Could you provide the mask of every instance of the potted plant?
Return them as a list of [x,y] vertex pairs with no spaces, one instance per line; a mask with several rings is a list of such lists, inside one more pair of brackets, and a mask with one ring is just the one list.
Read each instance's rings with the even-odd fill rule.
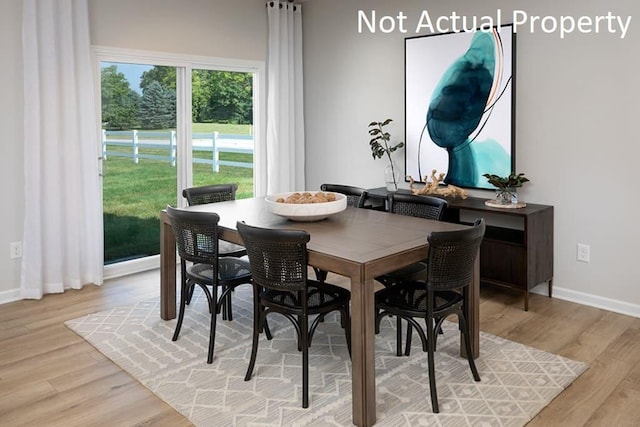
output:
[[392,119],[387,119],[382,122],[372,122],[368,125],[369,129],[369,133],[372,137],[369,144],[372,152],[372,156],[374,159],[381,158],[386,155],[389,161],[389,165],[385,169],[385,182],[388,190],[395,191],[398,189],[397,184],[400,172],[391,155],[395,151],[404,146],[404,142],[400,142],[394,145],[390,143],[391,136],[389,132],[385,131],[384,127],[392,122]]
[[496,202],[503,204],[518,203],[517,194],[517,188],[521,187],[525,182],[529,182],[529,179],[524,176],[524,173],[517,174],[513,173],[507,176],[501,176],[487,173],[482,175],[487,179],[489,183],[496,187]]

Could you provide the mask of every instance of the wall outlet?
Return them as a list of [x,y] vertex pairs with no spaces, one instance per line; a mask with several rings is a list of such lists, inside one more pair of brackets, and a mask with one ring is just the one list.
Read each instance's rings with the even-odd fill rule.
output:
[[581,243],[577,244],[577,261],[589,263],[587,262],[590,262],[590,246],[585,244],[579,244]]
[[20,258],[22,257],[22,242],[11,242],[10,245],[10,257],[11,259]]

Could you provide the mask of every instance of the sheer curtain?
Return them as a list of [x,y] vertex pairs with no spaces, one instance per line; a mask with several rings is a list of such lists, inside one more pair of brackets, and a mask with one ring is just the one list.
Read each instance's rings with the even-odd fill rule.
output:
[[70,288],[77,289],[88,283],[102,284],[102,229],[98,153],[99,118],[96,106],[91,58],[87,0],[23,0],[23,44],[24,92],[25,219],[21,285],[21,297],[40,299],[43,294],[61,292]]
[[267,92],[267,124],[266,128],[267,162],[267,190],[269,194],[299,190],[303,190],[305,186],[304,172],[305,168],[302,59],[302,25],[301,6],[284,1],[268,1],[267,5],[268,17]]

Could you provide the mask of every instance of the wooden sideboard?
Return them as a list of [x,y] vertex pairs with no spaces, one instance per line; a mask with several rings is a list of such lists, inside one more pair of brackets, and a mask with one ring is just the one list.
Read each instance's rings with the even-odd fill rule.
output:
[[[528,311],[530,290],[541,283],[548,283],[548,296],[552,297],[553,261],[553,238],[554,206],[527,203],[523,208],[496,208],[485,206],[485,198],[469,197],[466,199],[446,198],[448,205],[444,220],[452,222],[461,223],[470,223],[474,217],[485,217],[488,224],[480,253],[480,277],[482,282],[506,287],[524,292],[524,309]],[[389,192],[383,187],[367,190],[374,207],[383,205]],[[401,192],[411,193],[407,190],[397,190]]]

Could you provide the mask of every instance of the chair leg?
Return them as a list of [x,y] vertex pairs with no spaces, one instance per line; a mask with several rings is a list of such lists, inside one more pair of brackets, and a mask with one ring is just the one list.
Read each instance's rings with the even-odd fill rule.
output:
[[409,356],[410,354],[411,347],[412,343],[412,336],[413,328],[410,322],[407,325],[406,341],[405,352],[405,356]]
[[437,340],[439,335],[443,335],[442,325],[445,319],[446,318],[437,318],[439,319],[435,319],[435,325],[434,329],[435,333],[434,338],[434,349],[437,349]]
[[265,333],[267,340],[272,340],[273,337],[268,324],[267,318],[265,316],[264,321],[262,327]]
[[[302,335],[308,335],[307,329],[305,328],[306,329],[302,329],[299,335],[298,340],[298,351],[302,351],[305,347],[304,342],[302,341],[307,341],[302,339]],[[300,315],[297,320],[299,325],[302,325],[304,317],[305,316]]]
[[321,283],[324,283],[326,280],[328,273],[328,272],[315,267],[313,267],[316,277],[316,280]]
[[[229,291],[222,300],[221,302],[222,308],[223,320],[233,321],[232,310],[232,306],[231,291]],[[225,291],[226,287],[223,287],[223,292]]]
[[220,300],[218,309],[222,312],[222,319],[224,320],[228,320],[228,316],[227,309],[228,309],[227,304],[227,292],[226,294],[227,287],[223,285],[222,290],[222,295],[224,295],[225,296],[220,298],[222,299]]
[[211,318],[210,333],[208,354],[207,363],[210,364],[213,362],[214,349],[215,343],[216,326],[217,318],[218,307],[217,294],[217,286],[213,286],[212,293],[211,297],[209,301],[210,306]]
[[468,326],[464,315],[461,311],[458,312],[459,326],[462,330],[467,358],[471,370],[473,375],[474,380],[477,382],[481,380],[474,360],[468,330]]
[[187,297],[190,289],[192,294],[193,292],[194,285],[189,286],[191,287],[187,287],[186,281],[183,281],[181,285],[181,294],[180,307],[177,321],[176,326],[173,337],[172,336],[172,341],[176,341],[178,339],[184,317],[186,304],[187,304]]
[[[264,333],[269,341],[273,340],[273,335],[271,335],[271,329],[269,329],[269,321],[268,321],[266,316],[265,315],[264,319],[260,325],[260,329],[259,333],[263,333],[261,332],[264,331]],[[264,307],[260,306],[259,305],[260,314],[258,317],[262,316],[262,312],[264,311]],[[255,319],[255,314],[253,316]]]
[[309,404],[308,388],[309,380],[308,368],[309,360],[308,324],[308,320],[307,316],[301,316],[300,333],[299,340],[298,340],[302,348],[302,377],[303,385],[302,408],[308,408]]
[[186,305],[190,305],[193,295],[195,289],[195,285],[194,287],[189,288],[188,293],[186,297]]
[[428,322],[427,333],[428,359],[428,371],[432,409],[433,413],[439,413],[439,409],[436,386],[435,369],[434,352],[435,354],[434,341],[434,329],[432,325],[432,318],[427,317]]
[[[263,314],[263,309],[259,301],[258,289],[254,285],[254,311],[253,328],[252,347],[249,365],[244,379],[245,381],[249,381],[251,378],[253,370],[254,369],[259,341],[259,334],[262,328],[262,324],[266,325],[266,315]],[[264,315],[264,321],[262,320]]]
[[402,320],[400,316],[396,316],[396,355],[398,356],[402,356]]

